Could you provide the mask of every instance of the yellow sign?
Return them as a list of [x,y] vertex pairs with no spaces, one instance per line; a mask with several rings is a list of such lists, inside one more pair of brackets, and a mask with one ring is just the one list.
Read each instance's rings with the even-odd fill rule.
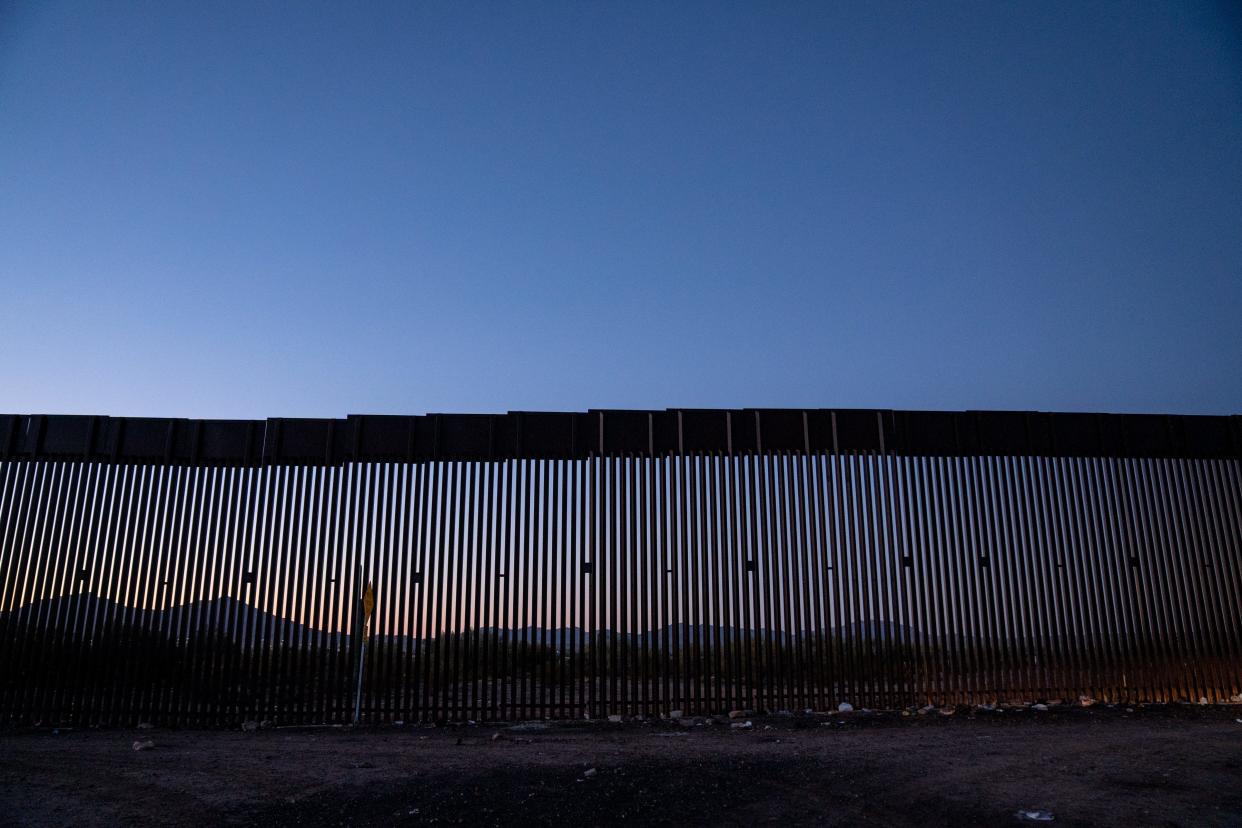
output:
[[364,618],[369,621],[373,613],[375,602],[374,592],[371,584],[369,581],[364,591],[363,600]]

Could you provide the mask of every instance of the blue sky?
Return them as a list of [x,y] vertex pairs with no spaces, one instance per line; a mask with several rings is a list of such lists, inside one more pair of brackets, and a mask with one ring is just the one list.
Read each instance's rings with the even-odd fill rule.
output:
[[1242,412],[1242,20],[1227,4],[933,3],[28,3],[0,3],[0,412],[245,417],[632,407],[799,406]]

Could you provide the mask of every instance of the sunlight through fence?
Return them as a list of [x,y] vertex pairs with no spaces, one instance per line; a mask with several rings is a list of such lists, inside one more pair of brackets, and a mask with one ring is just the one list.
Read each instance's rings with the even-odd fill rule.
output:
[[1037,699],[1085,695],[1118,701],[1223,699],[1242,690],[1242,417],[848,410],[674,410],[249,421],[210,421],[54,416],[0,416],[0,716],[11,723],[161,723],[211,726],[265,718],[282,723],[344,722],[352,719],[359,658],[361,589],[370,582],[375,596],[360,697],[363,721],[476,720],[769,710]]

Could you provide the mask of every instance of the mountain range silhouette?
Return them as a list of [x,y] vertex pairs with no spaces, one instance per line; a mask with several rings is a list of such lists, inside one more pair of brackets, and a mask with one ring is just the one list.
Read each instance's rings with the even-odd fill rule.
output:
[[[261,644],[279,642],[303,646],[335,645],[351,638],[348,632],[324,630],[262,610],[230,596],[195,601],[159,610],[130,607],[91,593],[78,593],[32,602],[9,612],[0,612],[0,624],[6,626],[10,635],[22,626],[99,630],[111,623],[183,640],[206,630],[243,643]],[[579,627],[541,627],[533,624],[516,628],[494,627],[466,628],[467,634],[483,634],[551,647],[583,648],[597,635],[639,643],[654,637],[656,645],[669,640],[681,644],[696,644],[707,640],[770,639],[775,641],[800,634],[776,630],[678,622],[644,632],[587,631]],[[826,633],[864,640],[913,641],[921,637],[915,628],[892,621],[874,620],[856,622],[828,629]],[[392,642],[433,641],[438,635],[419,637],[409,635],[379,634],[372,638]],[[802,634],[816,634],[822,631],[812,630]]]

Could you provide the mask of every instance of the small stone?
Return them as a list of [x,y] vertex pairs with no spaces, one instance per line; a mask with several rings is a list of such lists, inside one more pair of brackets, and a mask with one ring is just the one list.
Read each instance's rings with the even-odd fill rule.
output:
[[393,723],[394,726],[402,726],[405,724],[403,720],[394,720]]
[[1037,711],[1046,711],[1049,709],[1048,705],[1041,703],[1037,703],[1033,705],[1032,704],[1032,708]]
[[928,715],[936,710],[935,706],[930,704],[923,707],[918,710],[919,715]]
[[621,715],[617,714],[610,714],[608,717],[608,721],[611,723],[621,723],[623,719]]
[[270,720],[266,719],[259,722],[259,729],[269,729],[274,727],[274,723]]
[[1208,705],[1209,703],[1207,698],[1205,697],[1200,697],[1199,701],[1199,705],[1204,706]]
[[1089,707],[1094,705],[1097,703],[1095,699],[1088,696],[1083,695],[1079,697],[1079,702],[1082,707]]
[[673,719],[679,719],[683,717],[684,713],[681,709],[670,711],[669,717]]
[[155,743],[151,740],[139,740],[133,742],[132,749],[135,751],[144,751],[154,749]]
[[753,723],[748,720],[743,722],[735,722],[731,723],[731,728],[736,729],[750,729],[753,727]]
[[597,773],[597,768],[591,768],[583,772],[583,778],[590,778],[594,777]]
[[1049,811],[1043,810],[1019,810],[1015,815],[1020,821],[1041,822],[1052,822],[1054,818],[1053,814]]
[[1126,713],[1133,713],[1135,712],[1134,708],[1130,707],[1126,708]]
[[141,722],[137,725],[137,729],[142,730],[147,730],[155,728],[152,723],[143,721],[145,722]]
[[252,720],[247,720],[242,723],[241,728],[244,732],[253,732],[259,730],[259,723]]
[[500,733],[496,731],[491,737],[491,741],[497,741],[501,739],[502,738]]
[[741,719],[753,714],[753,711],[747,710],[736,709],[729,712],[729,718],[734,719]]
[[938,712],[942,716],[951,716],[955,714],[957,708],[951,708],[948,707],[944,708],[940,708]]
[[1230,696],[1230,703],[1242,703],[1242,694],[1235,694]]
[[837,707],[838,712],[845,713],[852,712],[854,709],[853,705],[847,702],[841,702]]

